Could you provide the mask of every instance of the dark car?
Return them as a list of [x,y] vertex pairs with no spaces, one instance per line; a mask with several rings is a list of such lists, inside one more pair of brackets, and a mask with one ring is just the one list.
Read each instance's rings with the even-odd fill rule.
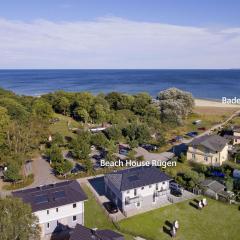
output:
[[171,191],[171,195],[172,194],[176,196],[182,196],[183,190],[183,189],[179,184],[174,181],[171,181],[169,186]]
[[140,145],[141,147],[148,151],[153,151],[157,150],[157,146],[152,144],[144,144]]
[[109,213],[114,214],[112,213],[117,213],[118,212],[118,208],[117,208],[116,204],[115,204],[112,202],[106,202],[103,204],[105,208],[106,208]]
[[198,132],[192,131],[194,132],[190,132],[186,134],[187,136],[192,137],[196,137],[198,134]]

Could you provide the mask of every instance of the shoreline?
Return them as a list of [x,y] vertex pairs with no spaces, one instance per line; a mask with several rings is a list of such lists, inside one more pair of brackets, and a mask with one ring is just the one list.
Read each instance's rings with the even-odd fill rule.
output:
[[198,107],[210,107],[227,108],[240,108],[240,104],[225,104],[220,101],[222,100],[214,100],[206,99],[196,98],[194,99],[195,101],[195,106]]

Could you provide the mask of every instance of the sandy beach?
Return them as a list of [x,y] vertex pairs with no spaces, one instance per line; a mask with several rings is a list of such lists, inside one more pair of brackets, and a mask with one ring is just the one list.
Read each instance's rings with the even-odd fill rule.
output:
[[210,100],[200,99],[195,99],[195,103],[196,107],[212,107],[229,108],[240,108],[240,104],[225,104],[219,101]]

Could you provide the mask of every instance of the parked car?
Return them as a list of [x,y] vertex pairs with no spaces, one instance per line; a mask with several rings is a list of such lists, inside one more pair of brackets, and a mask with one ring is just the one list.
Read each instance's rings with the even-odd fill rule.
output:
[[157,150],[157,146],[152,144],[141,144],[140,146],[146,150],[149,151],[153,151]]
[[179,184],[174,181],[170,182],[170,187],[169,185],[171,192],[171,194],[178,196],[182,196],[183,190],[183,189]]
[[106,202],[102,204],[104,205],[104,206],[109,213],[114,214],[112,213],[117,213],[118,212],[118,208],[117,208],[116,204],[115,204],[112,202]]
[[120,148],[119,150],[119,154],[126,156],[128,154],[129,150],[125,148]]
[[85,170],[84,167],[77,163],[71,171],[72,174],[77,174],[77,173]]
[[196,137],[198,134],[198,132],[194,131],[190,132],[189,131],[186,135],[190,137]]
[[198,125],[201,124],[202,120],[198,119],[199,120],[195,120],[193,123],[194,125]]
[[206,131],[206,128],[204,127],[199,127],[198,130],[202,131]]

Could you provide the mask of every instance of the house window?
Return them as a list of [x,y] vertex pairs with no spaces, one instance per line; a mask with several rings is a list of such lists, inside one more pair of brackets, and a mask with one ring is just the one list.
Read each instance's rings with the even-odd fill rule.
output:
[[56,208],[56,212],[58,212],[58,208]]
[[47,210],[47,214],[49,214],[49,210]]
[[143,190],[144,190],[144,187],[140,188]]
[[47,223],[47,227],[49,230],[50,226],[50,223]]
[[140,202],[137,202],[136,205],[138,207],[140,207],[141,206]]
[[73,221],[76,221],[77,220],[77,216],[73,216]]
[[219,159],[215,158],[215,162],[219,161],[217,160]]
[[192,159],[195,160],[195,154],[192,154]]
[[156,197],[157,196],[153,195],[153,203],[156,203]]
[[75,202],[73,205],[73,208],[77,208],[75,207],[77,206]]
[[153,185],[149,185],[149,188],[153,187],[151,186]]
[[134,189],[134,196],[138,195],[137,194],[137,189]]
[[207,163],[208,160],[208,157],[206,156],[205,155],[204,159]]
[[127,193],[128,195],[130,191],[128,189]]
[[165,183],[166,182],[162,182],[163,186]]
[[158,190],[158,184],[156,184],[156,190]]

